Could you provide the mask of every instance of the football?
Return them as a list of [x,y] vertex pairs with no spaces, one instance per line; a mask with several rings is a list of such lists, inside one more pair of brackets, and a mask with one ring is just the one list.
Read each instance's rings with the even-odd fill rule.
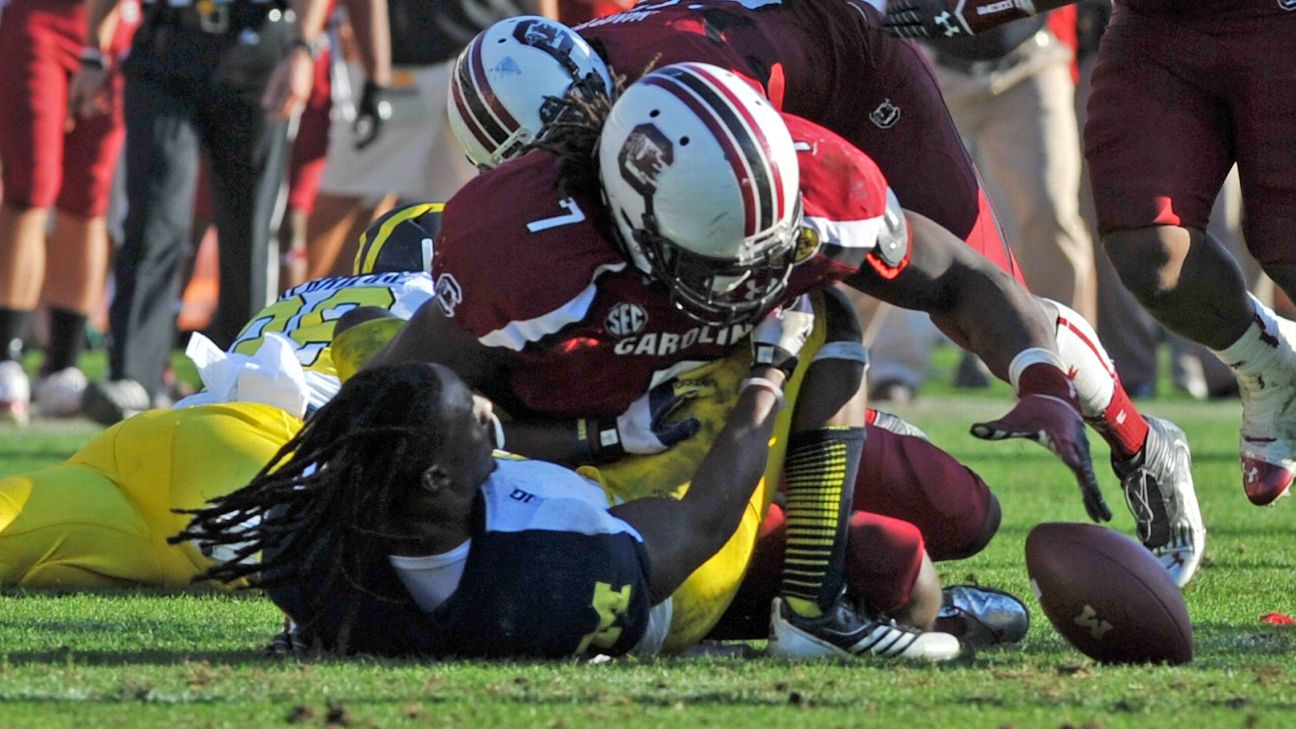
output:
[[1079,651],[1103,663],[1186,663],[1192,660],[1194,650],[1193,631],[1183,597],[1170,575],[1142,545],[1123,534],[1101,526],[1078,523],[1047,523],[1036,526],[1028,535],[1025,546],[1027,566],[1032,588],[1052,625]]

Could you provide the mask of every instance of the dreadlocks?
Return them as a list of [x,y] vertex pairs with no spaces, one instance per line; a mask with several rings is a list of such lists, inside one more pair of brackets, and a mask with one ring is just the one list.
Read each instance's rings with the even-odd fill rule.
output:
[[[390,600],[392,596],[374,595],[362,586],[364,565],[379,551],[411,538],[389,532],[401,496],[417,486],[421,474],[442,448],[441,422],[431,404],[440,396],[441,379],[428,365],[408,364],[363,371],[348,381],[299,433],[283,447],[246,487],[212,501],[208,507],[188,512],[195,515],[188,528],[168,541],[228,546],[234,556],[194,579],[229,582],[253,576],[257,587],[269,588],[309,581],[322,587],[302,627],[308,627],[322,600],[337,588]],[[314,548],[322,543],[333,546],[328,551]],[[260,564],[248,558],[261,553]]]
[[[562,99],[564,111],[551,122],[541,138],[531,143],[524,151],[543,149],[555,155],[559,166],[559,191],[565,196],[576,194],[598,200],[600,196],[597,157],[597,149],[599,137],[614,100],[625,87],[626,76],[608,68],[614,85],[609,94],[591,94],[573,84]],[[655,57],[641,73],[649,73],[657,61]]]

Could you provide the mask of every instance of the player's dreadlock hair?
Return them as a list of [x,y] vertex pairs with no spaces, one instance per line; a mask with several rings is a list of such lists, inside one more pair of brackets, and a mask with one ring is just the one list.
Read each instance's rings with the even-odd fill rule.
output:
[[[627,77],[609,66],[609,73],[613,82],[611,93],[591,95],[573,85],[563,97],[564,112],[551,122],[542,138],[531,143],[524,151],[543,149],[555,155],[559,165],[559,191],[565,196],[576,194],[600,200],[597,157],[598,139],[615,100],[625,88]],[[656,56],[640,74],[648,74],[657,62]]]
[[[250,576],[256,587],[270,588],[307,581],[320,587],[310,615],[315,615],[326,596],[338,597],[337,587],[389,600],[394,596],[375,595],[363,586],[363,567],[377,549],[387,550],[409,537],[388,532],[403,494],[419,487],[420,476],[442,450],[444,425],[436,407],[442,387],[441,375],[429,365],[408,364],[361,371],[284,446],[245,488],[213,500],[208,506],[192,511],[192,523],[169,542],[192,540],[205,545],[224,545],[234,556],[194,579],[232,582]],[[261,552],[261,563],[247,559]],[[331,550],[314,549],[321,544],[331,545]],[[301,627],[310,627],[308,614]]]

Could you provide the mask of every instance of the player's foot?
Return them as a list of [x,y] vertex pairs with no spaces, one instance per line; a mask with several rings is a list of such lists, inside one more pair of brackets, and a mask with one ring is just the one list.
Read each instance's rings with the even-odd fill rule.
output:
[[965,645],[975,648],[985,648],[1020,643],[1025,637],[1030,627],[1030,614],[1025,604],[1014,595],[1001,590],[970,585],[956,585],[943,588],[943,604],[936,621],[936,629],[955,636]]
[[915,437],[930,442],[930,438],[917,426],[892,413],[869,408],[866,415],[866,423],[887,430],[898,435]]
[[86,416],[104,425],[112,425],[150,408],[152,403],[147,392],[141,384],[131,379],[122,379],[91,383],[86,389],[82,401],[82,410]]
[[1296,385],[1287,374],[1268,378],[1257,376],[1253,377],[1238,373],[1238,379],[1243,408],[1243,420],[1239,449],[1245,495],[1254,505],[1268,506],[1287,493],[1296,474],[1296,448],[1292,438],[1296,423]]
[[85,376],[77,367],[68,367],[40,378],[37,383],[34,396],[35,408],[42,416],[66,418],[75,416],[81,412],[81,401],[88,384]]
[[858,611],[848,598],[843,596],[823,617],[811,619],[803,618],[793,613],[780,597],[772,602],[769,653],[776,656],[801,659],[870,656],[925,661],[944,661],[956,657],[961,649],[958,639],[948,633],[924,632],[901,626],[890,620],[874,620]]
[[20,426],[28,425],[30,416],[30,382],[20,363],[13,360],[0,361],[0,423],[8,423]]
[[1181,429],[1169,421],[1154,417],[1144,417],[1150,428],[1143,449],[1125,462],[1113,459],[1112,466],[1121,481],[1127,504],[1136,521],[1139,539],[1154,554],[1180,587],[1186,585],[1199,567],[1204,551],[1206,536],[1191,475],[1191,458],[1186,437]]

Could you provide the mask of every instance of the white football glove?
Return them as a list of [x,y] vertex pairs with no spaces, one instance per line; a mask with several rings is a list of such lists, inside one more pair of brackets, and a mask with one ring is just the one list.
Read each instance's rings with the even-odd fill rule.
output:
[[753,352],[753,366],[770,366],[781,370],[790,377],[796,367],[799,354],[813,331],[815,315],[808,295],[803,294],[784,306],[774,309],[751,332],[751,344]]

